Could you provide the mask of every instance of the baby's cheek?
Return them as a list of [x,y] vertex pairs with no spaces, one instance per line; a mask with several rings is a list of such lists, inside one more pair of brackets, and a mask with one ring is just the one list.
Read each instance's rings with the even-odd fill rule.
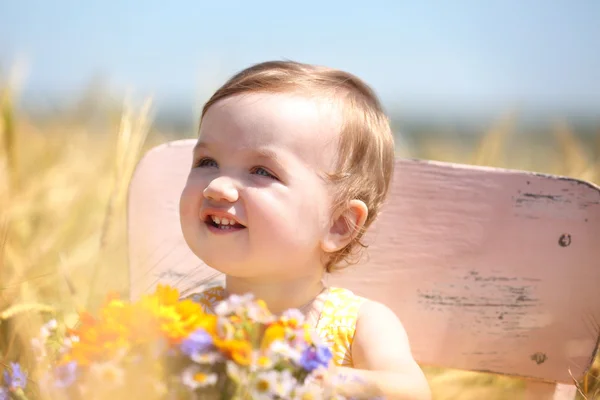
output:
[[296,242],[300,245],[304,245],[308,242],[314,241],[315,237],[321,230],[321,208],[318,203],[318,196],[313,196],[313,194],[305,191],[300,192],[292,191],[284,193],[274,192],[265,193],[257,191],[249,198],[246,204],[250,219],[250,226],[260,230],[261,234],[270,236],[273,242],[289,242],[289,246]]
[[263,243],[276,246],[277,244],[287,240],[295,231],[297,223],[291,214],[280,204],[265,201],[253,206],[247,207],[248,217],[248,227],[252,240],[264,242]]
[[184,187],[181,194],[180,201],[180,208],[187,210],[193,208],[198,208],[203,200],[204,196],[203,191],[205,187],[196,179],[190,178]]

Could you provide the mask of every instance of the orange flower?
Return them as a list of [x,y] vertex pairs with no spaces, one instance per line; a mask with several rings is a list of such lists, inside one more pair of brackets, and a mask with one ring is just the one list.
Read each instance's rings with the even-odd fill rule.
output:
[[119,300],[117,296],[111,295],[104,303],[97,318],[84,311],[80,313],[80,321],[78,326],[69,333],[78,337],[79,341],[74,343],[70,352],[65,357],[85,364],[92,361],[99,361],[108,359],[124,348],[151,343],[162,337],[167,338],[172,345],[177,344],[198,328],[202,328],[212,335],[216,334],[216,316],[205,314],[200,305],[190,300],[179,301],[179,294],[177,290],[167,286],[159,285],[153,294],[142,297],[139,301],[132,303]]
[[241,365],[246,366],[250,365],[252,358],[252,348],[251,344],[247,341],[241,340],[225,340],[215,339],[215,346],[219,349],[235,362]]

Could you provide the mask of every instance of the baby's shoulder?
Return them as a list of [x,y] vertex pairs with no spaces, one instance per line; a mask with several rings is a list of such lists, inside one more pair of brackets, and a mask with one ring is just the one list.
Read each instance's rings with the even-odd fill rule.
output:
[[406,331],[398,315],[388,306],[380,302],[368,299],[365,299],[360,309],[357,320],[356,333],[355,341],[358,342],[357,345],[372,346],[376,344],[389,342],[402,343],[408,344],[408,339]]
[[389,323],[394,323],[396,324],[400,322],[398,317],[394,311],[388,306],[380,302],[365,298],[364,299],[359,310],[359,321],[366,323],[374,323],[378,325]]

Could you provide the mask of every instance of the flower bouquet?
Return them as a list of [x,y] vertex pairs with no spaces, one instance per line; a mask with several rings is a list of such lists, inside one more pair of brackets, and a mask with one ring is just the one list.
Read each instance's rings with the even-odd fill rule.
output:
[[159,286],[154,293],[132,303],[110,295],[96,316],[82,311],[77,327],[70,329],[63,328],[53,320],[42,327],[39,337],[32,339],[38,365],[28,376],[16,362],[6,366],[0,391],[0,400],[45,398],[70,399],[118,399],[122,398],[173,399],[318,399],[336,397],[323,386],[332,354],[303,320],[303,315],[297,310],[289,310],[279,317],[272,315],[262,301],[253,299],[251,295],[230,297],[218,305],[214,315],[204,312],[201,305],[189,299],[181,299],[177,290],[167,286]]

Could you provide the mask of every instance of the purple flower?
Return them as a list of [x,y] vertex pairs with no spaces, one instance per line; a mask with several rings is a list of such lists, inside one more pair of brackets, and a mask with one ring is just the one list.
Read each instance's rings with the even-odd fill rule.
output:
[[8,390],[2,387],[0,387],[0,400],[10,400],[10,398]]
[[20,366],[18,363],[10,362],[12,374],[5,370],[4,373],[4,380],[6,385],[8,386],[9,390],[24,389],[27,383],[27,379],[25,375],[22,371]]
[[188,338],[184,339],[181,344],[181,348],[182,352],[189,356],[203,352],[207,351],[211,347],[213,343],[212,337],[204,329],[200,328],[190,334]]
[[68,363],[57,367],[54,372],[55,379],[55,383],[56,387],[63,388],[69,387],[74,383],[76,379],[77,365],[77,361],[72,361]]
[[302,352],[301,357],[299,362],[302,367],[309,372],[314,370],[320,367],[327,367],[332,357],[332,354],[330,350],[327,346],[309,346]]

